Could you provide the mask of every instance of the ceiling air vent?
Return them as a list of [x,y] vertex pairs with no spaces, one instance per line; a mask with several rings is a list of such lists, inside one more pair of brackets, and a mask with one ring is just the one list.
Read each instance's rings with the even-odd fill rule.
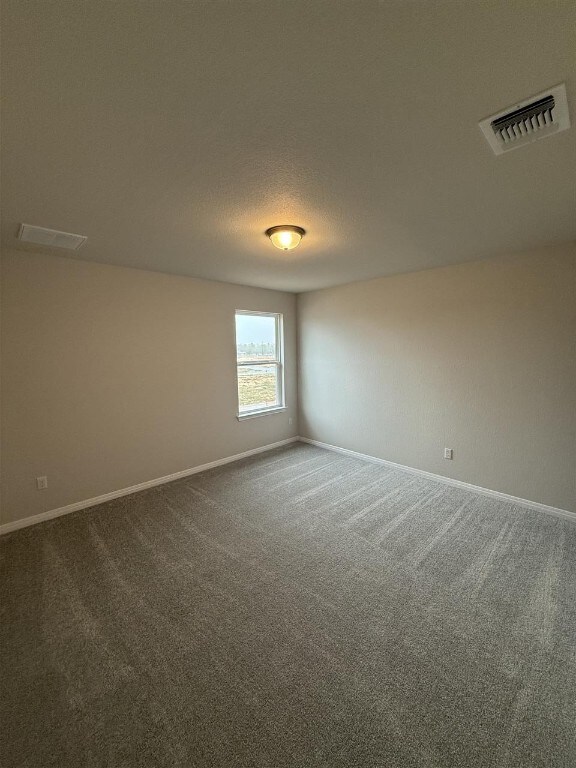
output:
[[483,120],[478,124],[495,154],[501,154],[525,145],[542,138],[546,138],[569,128],[570,124],[565,85],[561,84]]
[[78,250],[87,240],[87,236],[78,235],[26,224],[22,224],[18,233],[18,237],[21,241],[45,246],[49,246],[72,250]]

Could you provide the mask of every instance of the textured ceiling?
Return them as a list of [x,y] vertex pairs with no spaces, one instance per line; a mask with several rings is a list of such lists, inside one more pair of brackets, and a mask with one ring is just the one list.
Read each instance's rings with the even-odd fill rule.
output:
[[[3,244],[13,245],[20,221],[82,234],[90,238],[76,258],[293,291],[300,291],[387,274],[428,268],[576,238],[576,128],[496,158],[476,125],[481,118],[565,80],[572,120],[576,124],[576,4],[573,0],[465,1],[278,0],[222,1],[3,0]],[[278,252],[262,234],[267,227],[283,223],[299,224],[309,231],[297,251]]]

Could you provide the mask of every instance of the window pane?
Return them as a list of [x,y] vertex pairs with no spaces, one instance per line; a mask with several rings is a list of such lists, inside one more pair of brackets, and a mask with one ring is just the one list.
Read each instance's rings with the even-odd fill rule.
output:
[[237,358],[238,362],[250,360],[277,360],[276,339],[276,316],[244,314],[238,313],[236,317],[236,332]]
[[278,379],[278,365],[250,365],[238,366],[238,385],[239,409],[240,413],[268,408],[281,405],[279,396]]

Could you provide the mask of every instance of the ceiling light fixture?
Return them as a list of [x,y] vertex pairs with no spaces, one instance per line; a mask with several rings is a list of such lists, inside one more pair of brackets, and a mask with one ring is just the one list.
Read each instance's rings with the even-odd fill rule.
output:
[[283,250],[291,250],[298,246],[306,231],[301,227],[293,225],[279,225],[267,229],[265,233],[270,239],[273,245],[277,248]]

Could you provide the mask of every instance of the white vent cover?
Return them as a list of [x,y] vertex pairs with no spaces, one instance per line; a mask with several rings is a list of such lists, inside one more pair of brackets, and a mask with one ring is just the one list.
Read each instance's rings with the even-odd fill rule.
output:
[[570,124],[565,85],[561,84],[528,99],[523,101],[480,122],[479,125],[495,154],[501,154],[525,145],[542,138],[546,138],[569,128]]
[[17,237],[24,242],[34,243],[39,245],[56,247],[71,250],[78,250],[87,240],[87,236],[78,235],[26,224],[22,224]]

